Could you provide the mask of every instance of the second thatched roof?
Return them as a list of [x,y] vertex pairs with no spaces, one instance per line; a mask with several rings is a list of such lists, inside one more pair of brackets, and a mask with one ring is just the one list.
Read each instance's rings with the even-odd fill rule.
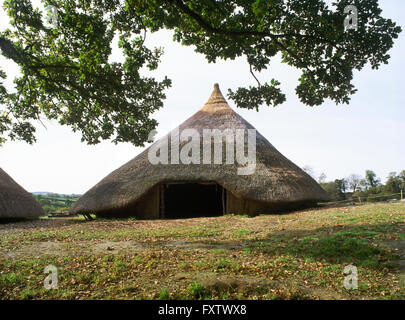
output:
[[15,218],[38,217],[45,214],[40,204],[34,199],[32,195],[25,190],[10,177],[5,171],[0,168],[0,218]]

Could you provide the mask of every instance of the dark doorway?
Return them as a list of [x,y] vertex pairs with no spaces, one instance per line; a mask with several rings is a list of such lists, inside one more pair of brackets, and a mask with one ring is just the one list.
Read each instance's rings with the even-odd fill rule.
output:
[[224,189],[219,185],[215,183],[168,183],[163,185],[163,199],[164,205],[162,209],[164,218],[180,218],[201,217],[205,216],[210,217],[223,215],[223,210],[225,203],[225,198]]

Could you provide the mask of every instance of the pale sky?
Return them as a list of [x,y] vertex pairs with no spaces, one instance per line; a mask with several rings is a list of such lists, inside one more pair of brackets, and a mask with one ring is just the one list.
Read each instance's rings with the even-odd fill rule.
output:
[[[354,83],[358,91],[352,98],[350,105],[336,105],[329,101],[318,107],[309,107],[301,104],[294,92],[300,72],[274,59],[268,70],[257,75],[262,82],[275,78],[280,81],[283,91],[287,96],[287,102],[274,108],[263,106],[259,111],[236,109],[231,100],[227,102],[263,135],[283,154],[300,167],[310,165],[318,175],[324,171],[328,180],[345,177],[353,173],[364,175],[365,169],[372,169],[384,181],[389,172],[405,170],[405,130],[405,106],[403,73],[405,69],[405,31],[403,31],[395,42],[388,65],[384,65],[378,71],[367,68],[355,73]],[[107,140],[93,147],[81,142],[79,133],[73,133],[69,127],[62,126],[55,122],[45,121],[46,129],[38,123],[37,142],[32,146],[23,142],[10,141],[0,148],[0,166],[29,192],[46,191],[60,193],[84,193],[109,173],[134,157],[143,149],[127,143],[116,145]],[[164,46],[165,52],[156,75],[160,80],[166,75],[173,80],[162,109],[153,115],[160,123],[157,136],[161,136],[188,118],[204,105],[211,93],[214,83],[218,82],[225,96],[228,88],[235,89],[240,86],[256,85],[244,59],[208,64],[202,55],[195,54],[192,47],[185,47],[171,41],[171,33],[165,31],[148,36],[147,44],[151,46]],[[384,18],[392,19],[405,29],[405,3],[400,0],[380,0]],[[7,83],[11,84],[14,76],[19,72],[14,63],[0,57],[0,65],[10,76]],[[7,27],[8,18],[0,8],[0,31]]]

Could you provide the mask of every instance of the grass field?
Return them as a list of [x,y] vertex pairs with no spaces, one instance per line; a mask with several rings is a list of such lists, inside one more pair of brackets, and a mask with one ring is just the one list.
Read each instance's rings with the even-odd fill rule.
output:
[[[238,216],[173,220],[98,220],[87,222],[78,218],[64,219],[45,219],[0,225],[0,298],[5,299],[405,299],[405,271],[401,266],[405,265],[405,204],[394,203],[307,210],[288,214],[258,216],[253,218]],[[350,264],[358,268],[358,289],[350,290],[344,288],[344,267]],[[49,265],[58,267],[58,289],[44,289],[44,268]]]

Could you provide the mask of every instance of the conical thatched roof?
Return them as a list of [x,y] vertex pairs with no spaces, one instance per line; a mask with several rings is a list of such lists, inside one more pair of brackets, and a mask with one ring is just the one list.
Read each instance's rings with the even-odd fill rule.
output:
[[44,215],[44,211],[38,202],[34,199],[32,195],[25,190],[19,185],[5,172],[0,168],[0,218],[14,218],[37,217]]
[[[257,131],[256,136],[256,171],[250,175],[237,175],[237,168],[241,167],[238,163],[232,164],[226,164],[223,156],[223,164],[189,164],[171,164],[170,158],[171,146],[169,142],[169,164],[151,164],[148,158],[149,147],[133,159],[107,176],[80,198],[71,211],[78,213],[94,213],[121,209],[131,205],[155,185],[164,182],[176,181],[191,182],[214,181],[236,196],[251,200],[271,203],[316,202],[328,200],[328,195],[311,177],[281,154],[261,135]],[[254,129],[252,125],[230,108],[216,83],[213,92],[204,107],[166,136],[154,143],[159,144],[161,140],[174,135],[177,128],[181,133],[184,129],[191,128],[196,130],[203,136],[202,129]],[[186,142],[180,142],[180,147]]]

